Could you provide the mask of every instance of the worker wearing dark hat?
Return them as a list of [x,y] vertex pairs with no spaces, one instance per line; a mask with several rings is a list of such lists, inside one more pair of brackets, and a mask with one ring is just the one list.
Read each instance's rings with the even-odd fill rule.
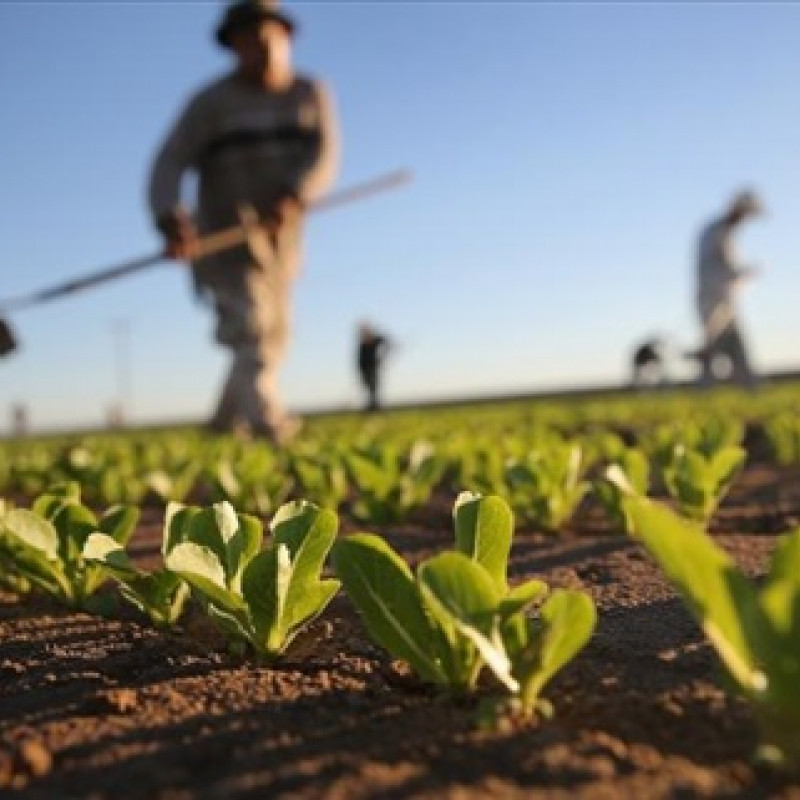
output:
[[295,34],[296,26],[294,20],[279,9],[278,3],[270,0],[244,0],[240,2],[234,2],[229,5],[218,27],[216,35],[218,43],[224,47],[231,47],[230,36],[238,28],[247,27],[263,19],[271,19],[281,24],[290,35]]
[[[216,31],[216,41],[234,55],[234,69],[194,95],[166,138],[154,162],[149,183],[149,205],[172,257],[191,260],[198,235],[226,228],[246,214],[270,222],[268,231],[258,229],[249,236],[248,245],[191,263],[196,289],[213,303],[217,314],[216,339],[233,352],[233,361],[210,427],[222,431],[248,427],[253,434],[280,442],[286,440],[297,425],[282,410],[277,391],[277,374],[288,344],[290,321],[290,290],[300,264],[303,209],[328,189],[334,177],[338,158],[337,128],[330,94],[320,81],[293,72],[290,49],[297,25],[274,1],[246,0],[229,4]],[[181,201],[181,181],[187,172],[195,172],[199,180],[196,214],[191,216]]]

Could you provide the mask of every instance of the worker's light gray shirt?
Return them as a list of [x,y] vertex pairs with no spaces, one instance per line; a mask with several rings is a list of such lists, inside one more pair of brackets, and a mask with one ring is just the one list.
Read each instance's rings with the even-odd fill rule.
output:
[[248,204],[260,211],[268,210],[277,198],[289,191],[296,192],[304,202],[313,202],[328,188],[333,179],[338,159],[337,129],[331,102],[327,90],[319,81],[297,75],[287,91],[273,92],[247,84],[232,74],[218,80],[194,96],[166,138],[154,162],[149,183],[149,203],[154,219],[181,207],[182,179],[187,172],[194,171],[199,179],[197,213],[199,229],[204,232],[226,227],[236,222],[238,206]]
[[701,234],[698,255],[698,310],[705,326],[713,325],[717,332],[734,319],[734,290],[744,271],[742,267],[738,265],[732,241],[732,228],[721,219],[708,225]]

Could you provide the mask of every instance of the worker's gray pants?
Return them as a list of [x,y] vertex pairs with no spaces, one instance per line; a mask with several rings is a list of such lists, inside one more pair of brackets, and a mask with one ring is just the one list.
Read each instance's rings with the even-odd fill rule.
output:
[[706,343],[701,360],[701,369],[700,382],[704,385],[709,385],[718,380],[713,370],[714,362],[718,357],[723,356],[729,360],[731,371],[729,380],[746,387],[753,387],[757,381],[756,375],[751,368],[745,344],[736,321],[732,320],[720,333]]
[[278,439],[287,417],[278,393],[278,373],[285,356],[289,340],[291,315],[290,300],[291,287],[299,261],[298,236],[286,236],[268,264],[258,263],[243,249],[243,257],[235,263],[229,263],[219,275],[204,276],[203,286],[211,291],[217,316],[216,337],[218,342],[232,351],[233,357],[210,427],[219,431],[233,430],[244,424],[253,434]]

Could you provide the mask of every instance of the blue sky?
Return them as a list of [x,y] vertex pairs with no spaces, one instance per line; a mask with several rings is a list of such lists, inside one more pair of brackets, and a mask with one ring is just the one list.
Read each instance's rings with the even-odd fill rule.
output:
[[[368,317],[394,335],[401,345],[386,369],[388,401],[623,380],[633,343],[654,332],[691,346],[700,337],[695,319],[693,254],[698,230],[744,184],[758,188],[770,213],[741,232],[739,250],[764,272],[741,296],[741,314],[757,368],[770,369],[800,366],[795,307],[800,296],[800,154],[796,145],[800,128],[800,5],[755,3],[297,3],[285,6],[300,21],[296,66],[326,79],[337,100],[345,147],[338,187],[399,167],[414,169],[414,183],[396,192],[309,220],[304,272],[295,292],[295,335],[282,378],[284,396],[296,408],[358,403],[360,397],[352,366],[355,325]],[[222,2],[40,2],[0,3],[0,25],[7,37],[0,54],[2,184],[0,297],[11,297],[158,248],[143,201],[146,178],[155,149],[189,94],[228,67],[227,55],[211,41]],[[7,429],[11,403],[27,402],[34,427],[99,424],[118,391],[116,351],[124,346],[132,416],[136,421],[203,417],[211,411],[227,359],[212,341],[212,315],[194,302],[182,267],[169,265],[75,298],[8,316],[24,348],[0,364],[0,430]]]

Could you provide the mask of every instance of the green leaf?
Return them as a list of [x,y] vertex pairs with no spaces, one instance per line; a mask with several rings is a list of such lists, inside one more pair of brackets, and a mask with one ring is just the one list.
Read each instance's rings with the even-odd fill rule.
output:
[[70,481],[50,485],[45,493],[36,499],[31,508],[33,512],[45,518],[50,519],[61,506],[66,503],[80,503],[80,485],[76,482]]
[[227,564],[227,570],[231,587],[239,591],[244,570],[249,562],[254,558],[261,548],[263,536],[262,524],[257,518],[243,514],[238,514],[238,528],[231,534],[226,546]]
[[328,554],[335,540],[338,527],[338,518],[334,512],[322,510],[310,503],[302,502],[288,503],[280,509],[271,525],[275,546],[285,545],[288,549],[292,566],[291,576],[287,588],[282,626],[287,633],[310,616],[319,613],[317,596],[313,594]]
[[510,692],[515,693],[519,691],[520,687],[519,683],[512,673],[512,664],[497,625],[493,625],[488,636],[476,625],[454,618],[453,623],[460,634],[470,641],[482,660],[495,676]]
[[725,448],[715,453],[709,461],[710,468],[715,479],[715,489],[718,493],[727,489],[746,461],[747,453],[744,448],[736,446]]
[[130,560],[123,546],[108,534],[97,532],[90,535],[86,541],[82,553],[82,557],[85,561],[99,564],[114,575],[126,578],[137,576],[139,572]]
[[319,581],[319,570],[313,575],[299,576],[296,562],[292,562],[288,546],[283,543],[278,543],[251,561],[245,572],[243,580],[243,593],[249,605],[255,630],[253,642],[260,651],[270,655],[276,655],[282,653],[301,629],[321,613],[341,586],[338,580]]
[[510,674],[511,665],[501,641],[496,633],[497,611],[501,595],[496,582],[484,567],[459,552],[445,552],[423,563],[418,570],[418,578],[421,594],[432,616],[443,632],[450,645],[448,662],[452,683],[471,689],[478,677],[482,659],[486,662],[498,678],[513,691],[517,688]]
[[59,541],[58,533],[52,523],[33,512],[26,509],[13,509],[6,514],[3,520],[3,528],[16,540],[18,544],[36,551],[49,561],[57,561],[59,557],[58,553]]
[[531,579],[515,587],[511,588],[503,598],[498,607],[498,613],[502,619],[527,609],[537,600],[547,595],[549,588],[545,582],[535,579]]
[[349,536],[336,542],[332,554],[335,571],[343,583],[346,593],[361,615],[372,638],[396,658],[407,661],[421,678],[443,684],[446,679],[437,661],[433,645],[436,632],[425,613],[412,575],[407,565],[383,539],[372,534],[362,533]]
[[103,533],[94,533],[88,538],[83,551],[83,557],[87,562],[96,564],[118,581],[121,595],[128,601],[149,617],[153,624],[160,627],[174,624],[182,613],[186,601],[189,595],[189,586],[178,574],[163,569],[152,573],[145,573],[136,568],[130,560],[124,548],[108,535]]
[[491,575],[498,587],[504,590],[507,585],[507,567],[511,546],[513,531],[513,518],[509,506],[502,498],[495,496],[482,497],[468,492],[460,493],[455,503],[454,512],[456,549],[481,565]]
[[60,542],[59,549],[59,555],[65,562],[74,563],[80,558],[80,554],[89,535],[97,530],[98,526],[97,518],[88,508],[73,502],[65,502],[55,512],[52,517],[52,522],[58,533]]
[[780,537],[772,556],[769,574],[768,585],[787,582],[800,586],[800,527],[793,532]]
[[197,508],[185,506],[176,502],[167,503],[162,543],[162,555],[166,556],[177,544],[188,541],[191,520],[201,511]]
[[182,614],[190,593],[188,584],[176,574],[166,570],[160,570],[143,575],[120,582],[120,592],[123,597],[148,616],[154,625],[161,627],[175,624]]
[[245,568],[242,579],[242,594],[249,607],[254,629],[254,640],[261,651],[270,651],[279,635],[279,630],[292,568],[289,552],[285,544],[277,547],[271,547],[255,556]]
[[239,520],[233,507],[227,500],[213,505],[213,513],[217,529],[221,536],[223,542],[226,546],[235,535],[239,529]]
[[2,521],[3,538],[0,544],[9,554],[17,571],[48,593],[58,596],[65,601],[71,603],[75,600],[75,593],[58,554],[59,540],[58,534],[53,524],[28,509],[13,509],[5,514]]
[[209,602],[216,604],[226,611],[236,614],[247,614],[247,608],[243,598],[228,588],[224,568],[217,554],[211,549],[193,542],[185,542],[175,546],[166,556],[166,565],[169,570],[180,576],[207,598]]
[[730,557],[697,527],[676,517],[668,508],[641,498],[628,498],[624,503],[633,523],[633,536],[641,542],[675,586],[715,647],[734,679],[746,690],[757,688],[764,682],[753,647],[752,632],[765,623],[755,589],[738,569]]
[[[780,537],[772,556],[768,578],[760,594],[762,606],[769,619],[776,638],[782,640],[769,642],[769,647],[762,657],[773,663],[794,661],[792,669],[797,672],[800,680],[800,528],[791,533]],[[800,707],[800,685],[798,683],[797,702]]]
[[339,588],[339,582],[334,580],[319,581],[325,560],[336,535],[339,520],[333,512],[321,510],[313,504],[302,500],[283,505],[276,513],[270,525],[273,533],[273,543],[268,549],[253,559],[245,570],[242,582],[242,592],[251,609],[251,617],[255,628],[254,642],[261,651],[273,655],[282,652],[301,628],[319,615]]
[[433,605],[446,610],[448,614],[463,620],[476,621],[488,623],[498,607],[503,596],[489,572],[477,562],[459,552],[445,552],[421,564],[418,571],[418,578],[426,600],[430,598],[434,601]]
[[99,522],[99,530],[107,534],[119,544],[124,546],[128,543],[134,531],[140,515],[139,509],[132,506],[119,505],[107,510]]
[[[531,709],[547,682],[586,645],[596,625],[596,610],[590,595],[581,592],[556,588],[543,605],[540,614],[540,631],[537,637],[538,653],[535,659],[519,659],[524,665],[517,676],[522,684],[522,696],[524,707]],[[515,669],[519,662],[515,659]]]

